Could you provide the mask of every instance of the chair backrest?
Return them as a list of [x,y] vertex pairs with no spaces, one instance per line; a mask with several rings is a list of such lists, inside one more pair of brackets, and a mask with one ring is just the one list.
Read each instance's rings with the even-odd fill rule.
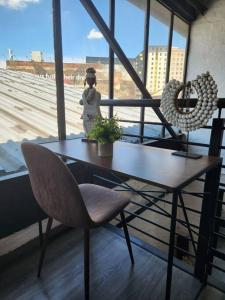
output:
[[36,199],[40,206],[47,215],[57,220],[66,225],[76,227],[88,227],[91,221],[81,195],[77,182],[69,169],[59,157],[43,146],[37,144],[24,142],[21,146],[22,150],[27,166],[33,192]]

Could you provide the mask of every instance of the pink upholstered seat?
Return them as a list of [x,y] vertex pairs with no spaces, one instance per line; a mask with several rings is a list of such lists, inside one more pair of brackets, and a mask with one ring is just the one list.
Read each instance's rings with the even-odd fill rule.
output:
[[80,184],[79,187],[81,194],[89,215],[91,219],[96,225],[100,225],[107,222],[113,218],[120,213],[123,208],[129,203],[129,198],[116,191],[100,186],[92,184]]

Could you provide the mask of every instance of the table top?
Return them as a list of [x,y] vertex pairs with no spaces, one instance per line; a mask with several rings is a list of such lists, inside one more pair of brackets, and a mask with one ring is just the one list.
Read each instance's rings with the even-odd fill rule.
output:
[[113,146],[113,157],[102,158],[98,156],[97,151],[98,144],[82,142],[81,139],[75,139],[73,140],[69,140],[47,143],[43,145],[54,152],[67,158],[82,162],[123,175],[127,175],[132,178],[173,191],[173,190],[182,188],[220,163],[221,159],[217,157],[203,156],[198,160],[187,158],[171,155],[174,150],[163,149],[139,144],[134,144],[122,142],[115,142]]

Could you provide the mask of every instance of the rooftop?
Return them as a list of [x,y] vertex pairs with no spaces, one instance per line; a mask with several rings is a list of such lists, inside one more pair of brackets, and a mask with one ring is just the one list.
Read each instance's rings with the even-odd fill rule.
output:
[[[29,73],[0,69],[0,125],[1,129],[0,134],[0,174],[5,174],[24,169],[24,160],[20,151],[19,144],[25,140],[31,140],[37,142],[41,142],[52,141],[58,139],[56,103],[56,88],[55,81],[49,78],[43,78]],[[65,83],[65,99],[67,130],[67,134],[68,138],[78,137],[83,135],[83,127],[82,120],[80,119],[83,109],[79,102],[82,97],[83,88],[78,88]],[[117,108],[116,113],[122,119],[138,120],[140,115],[140,109],[132,108],[125,110],[122,108]],[[126,132],[138,133],[138,127],[128,123],[123,125]],[[151,127],[145,129],[151,131],[151,135],[158,134],[157,128]],[[108,116],[108,107],[101,107],[102,115]],[[157,117],[152,113],[153,120],[157,120]]]

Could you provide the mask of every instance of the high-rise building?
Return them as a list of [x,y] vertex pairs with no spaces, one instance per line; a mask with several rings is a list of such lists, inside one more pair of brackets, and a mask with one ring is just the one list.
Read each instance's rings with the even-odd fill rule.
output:
[[[168,50],[167,46],[150,46],[149,49],[148,59],[147,78],[147,88],[152,96],[156,97],[161,95],[166,82],[167,58],[168,54]],[[170,72],[170,79],[176,79],[183,82],[183,75],[185,55],[185,49],[180,48],[172,47],[171,53]],[[137,63],[137,67],[136,69],[140,76],[143,69],[143,51],[136,57]]]
[[43,62],[43,52],[39,51],[32,51],[31,54],[31,60],[35,62]]

